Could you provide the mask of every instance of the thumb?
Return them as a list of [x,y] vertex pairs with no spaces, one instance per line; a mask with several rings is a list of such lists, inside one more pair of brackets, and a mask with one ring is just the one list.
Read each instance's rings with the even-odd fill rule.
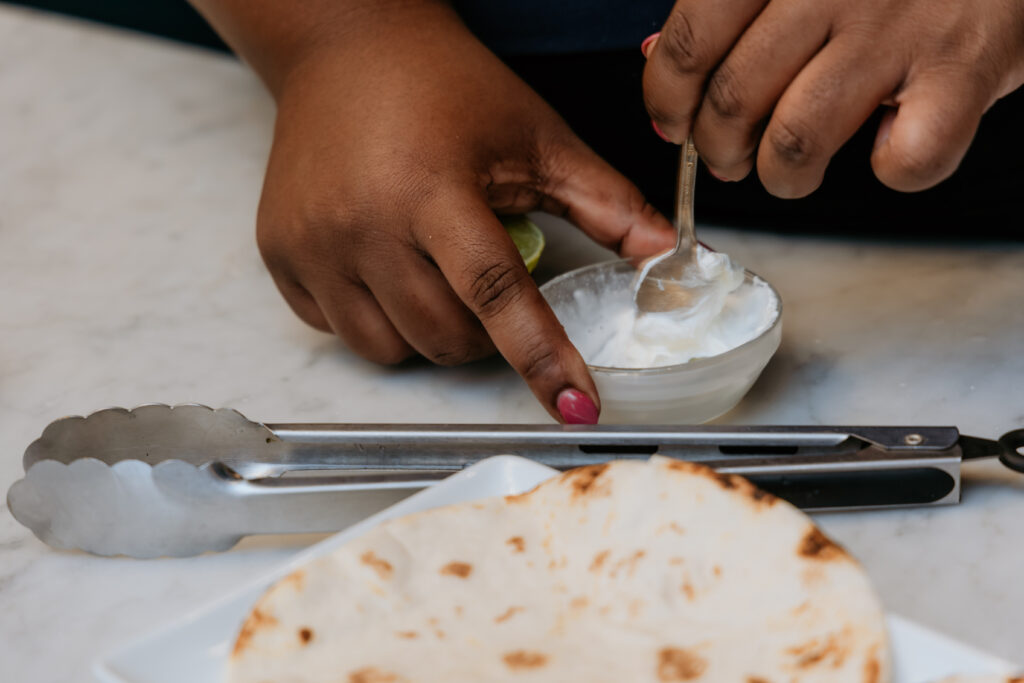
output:
[[624,176],[613,168],[580,140],[574,136],[570,142],[556,147],[540,160],[540,169],[545,178],[548,194],[557,203],[566,207],[566,218],[597,242],[627,258],[649,256],[674,247],[676,240],[675,228],[654,206],[647,202],[640,190]]

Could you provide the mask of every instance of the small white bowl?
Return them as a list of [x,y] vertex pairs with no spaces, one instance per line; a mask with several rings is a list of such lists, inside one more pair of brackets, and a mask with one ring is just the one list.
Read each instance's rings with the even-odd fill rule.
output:
[[[727,352],[714,356],[694,359],[682,364],[638,369],[588,365],[601,397],[601,424],[694,424],[706,422],[732,409],[749,390],[780,344],[782,307],[777,291],[750,271],[746,271],[744,286],[750,286],[756,278],[768,286],[778,303],[778,312],[772,325],[757,337]],[[566,273],[548,282],[539,288],[575,344],[581,339],[583,322],[602,315],[602,310],[582,310],[582,306],[593,306],[594,297],[579,297],[577,291],[599,294],[631,289],[636,270],[627,259],[591,265]]]

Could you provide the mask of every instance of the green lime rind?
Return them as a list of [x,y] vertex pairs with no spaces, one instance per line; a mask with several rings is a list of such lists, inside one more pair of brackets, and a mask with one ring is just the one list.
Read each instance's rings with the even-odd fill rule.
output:
[[537,225],[524,215],[501,217],[501,221],[518,250],[529,272],[533,271],[537,264],[546,244],[543,233]]

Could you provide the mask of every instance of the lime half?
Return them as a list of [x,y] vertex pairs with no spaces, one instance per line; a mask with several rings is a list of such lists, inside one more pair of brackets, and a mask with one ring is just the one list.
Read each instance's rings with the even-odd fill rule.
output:
[[538,226],[523,215],[501,217],[501,221],[517,248],[529,272],[533,271],[538,262],[545,245],[544,235]]

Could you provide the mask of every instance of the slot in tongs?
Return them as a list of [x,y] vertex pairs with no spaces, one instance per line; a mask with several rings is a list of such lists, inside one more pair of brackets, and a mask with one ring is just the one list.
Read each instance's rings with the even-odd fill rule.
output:
[[803,508],[813,510],[950,504],[959,502],[962,460],[998,456],[1007,466],[1024,473],[1024,429],[1010,432],[997,441],[960,435],[956,427],[644,426],[316,424],[259,424],[234,411],[193,405],[147,405],[132,410],[112,409],[53,422],[24,454],[25,478],[11,486],[7,502],[14,516],[45,542],[55,547],[134,556],[187,555],[228,548],[248,534],[335,531],[483,458],[512,453],[561,470],[614,459],[644,459],[656,454],[699,462],[723,472],[745,475],[759,486]]

